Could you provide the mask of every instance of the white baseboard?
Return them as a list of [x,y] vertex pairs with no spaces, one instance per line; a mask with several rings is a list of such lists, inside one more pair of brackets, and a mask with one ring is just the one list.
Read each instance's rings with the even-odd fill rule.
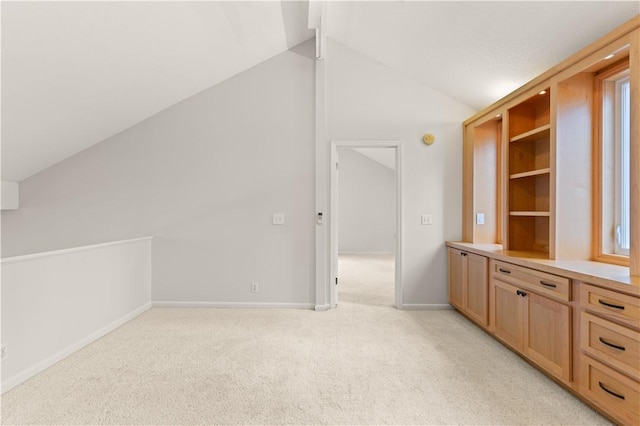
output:
[[390,251],[342,251],[337,254],[340,255],[394,255],[395,253],[396,252]]
[[169,301],[156,301],[151,303],[154,308],[223,308],[246,309],[307,309],[311,310],[314,309],[315,305],[310,303],[275,303],[253,302],[199,302]]
[[329,304],[325,304],[323,305],[315,305],[315,311],[326,311],[330,309],[330,305]]
[[409,310],[451,310],[454,308],[449,304],[402,304],[398,309]]
[[1,387],[1,393],[4,393],[20,384],[77,351],[99,339],[151,308],[151,303],[146,303],[140,307],[121,317],[101,328],[75,343],[59,351],[50,357],[15,375],[2,382]]

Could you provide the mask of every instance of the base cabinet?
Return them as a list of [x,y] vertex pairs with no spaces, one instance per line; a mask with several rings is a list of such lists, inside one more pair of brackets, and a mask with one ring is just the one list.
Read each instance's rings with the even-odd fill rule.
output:
[[498,280],[492,279],[490,283],[490,328],[498,338],[521,353],[524,347],[524,299],[519,295],[520,290],[513,286]]
[[449,251],[449,300],[452,305],[464,313],[482,326],[486,327],[488,323],[488,258],[472,253],[450,248]]
[[580,364],[579,393],[620,424],[640,425],[640,299],[584,283],[580,283],[580,349],[579,360]]
[[584,400],[588,402],[601,413],[620,425],[640,425],[640,297],[602,282],[595,284],[583,282],[569,271],[563,269],[539,271],[517,258],[494,257],[491,252],[480,250],[476,253],[449,246],[449,299],[451,304],[495,337]]
[[568,384],[571,380],[571,335],[570,331],[571,317],[571,308],[564,304],[533,293],[528,293],[525,298],[525,323],[524,353],[529,358],[556,377]]
[[552,375],[568,384],[571,380],[571,360],[570,307],[557,301],[552,300],[532,292],[528,289],[520,288],[492,277],[490,284],[490,328],[498,338],[525,356]]
[[580,393],[598,407],[621,424],[640,425],[640,384],[615,370],[592,358],[581,355],[581,372]]

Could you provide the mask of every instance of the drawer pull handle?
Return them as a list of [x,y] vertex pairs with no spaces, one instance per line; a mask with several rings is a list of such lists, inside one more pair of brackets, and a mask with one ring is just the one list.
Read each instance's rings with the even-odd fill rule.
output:
[[599,341],[603,344],[610,347],[621,351],[625,351],[626,349],[625,347],[614,344],[607,341],[601,337],[599,337]]
[[623,306],[617,305],[605,302],[603,300],[599,299],[598,301],[600,304],[605,306],[608,307],[621,310],[623,310],[626,308]]
[[599,381],[598,383],[601,389],[610,394],[620,399],[625,400],[625,396],[623,395],[621,395],[608,389]]
[[499,272],[507,274],[510,274],[511,272],[510,270],[502,269],[504,268],[499,268]]
[[519,296],[526,297],[527,293],[519,290],[517,290],[516,293]]
[[552,288],[556,288],[558,286],[555,284],[551,283],[541,280],[540,279],[540,284],[542,284],[544,286]]

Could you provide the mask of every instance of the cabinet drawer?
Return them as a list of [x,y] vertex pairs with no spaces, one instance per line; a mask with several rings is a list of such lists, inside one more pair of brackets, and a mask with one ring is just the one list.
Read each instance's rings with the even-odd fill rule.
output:
[[640,299],[635,297],[622,294],[590,285],[586,284],[580,284],[580,302],[583,307],[591,311],[600,313],[608,317],[625,323],[637,329],[640,322]]
[[581,316],[581,348],[594,357],[614,367],[640,381],[640,333],[582,311]]
[[565,301],[569,301],[570,296],[569,291],[571,281],[567,278],[554,275],[535,270],[514,265],[498,261],[492,261],[490,270],[493,277],[500,280],[522,287],[553,298]]
[[581,356],[581,362],[583,373],[583,380],[580,387],[580,393],[595,403],[610,415],[618,420],[623,424],[636,425],[640,423],[640,383],[630,379],[618,373],[614,370],[587,356]]

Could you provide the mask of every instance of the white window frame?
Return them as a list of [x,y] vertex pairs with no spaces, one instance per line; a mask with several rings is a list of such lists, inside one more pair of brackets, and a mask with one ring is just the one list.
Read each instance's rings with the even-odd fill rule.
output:
[[618,255],[629,256],[630,236],[630,123],[630,80],[627,72],[626,77],[615,79],[614,116],[615,124],[614,137],[615,167],[614,172],[615,176],[614,209],[615,224],[614,253]]

